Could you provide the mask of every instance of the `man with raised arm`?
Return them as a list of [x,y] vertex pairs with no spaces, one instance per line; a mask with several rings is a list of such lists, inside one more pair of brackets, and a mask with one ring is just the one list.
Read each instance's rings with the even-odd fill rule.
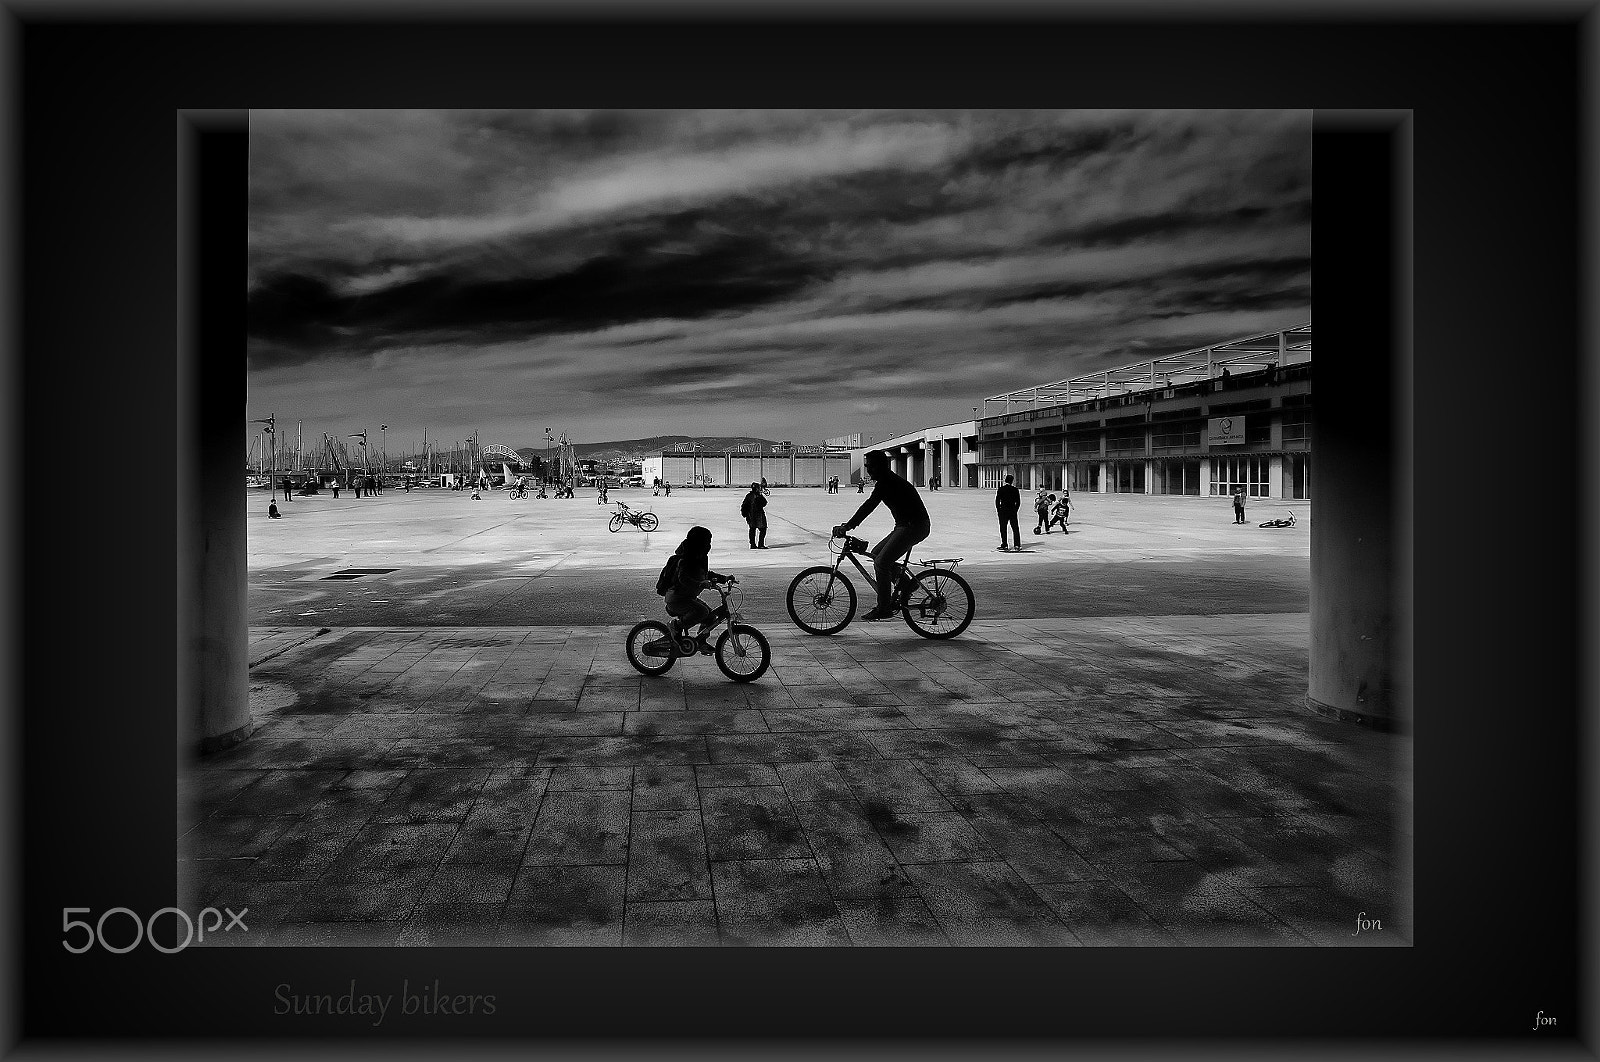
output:
[[875,449],[863,456],[864,471],[875,481],[874,491],[848,522],[833,528],[834,537],[843,537],[864,521],[881,502],[886,505],[895,521],[894,528],[869,553],[873,556],[878,593],[878,607],[862,616],[863,620],[879,620],[891,617],[890,605],[897,563],[914,545],[926,539],[932,531],[928,513],[915,487],[904,478],[891,471],[887,453]]

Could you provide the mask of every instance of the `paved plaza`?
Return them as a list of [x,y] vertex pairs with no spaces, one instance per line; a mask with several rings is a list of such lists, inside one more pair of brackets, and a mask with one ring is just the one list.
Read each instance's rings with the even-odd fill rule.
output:
[[[563,503],[435,491],[278,502],[286,518],[267,522],[265,493],[249,497],[252,737],[196,763],[180,784],[179,872],[190,903],[250,907],[248,945],[1393,945],[1409,943],[1410,739],[1334,722],[1306,711],[1310,504],[1253,502],[1248,526],[1235,526],[1226,499],[1082,496],[1068,536],[1028,537],[1027,553],[999,554],[991,490],[925,492],[936,532],[913,556],[958,556],[977,596],[977,620],[953,641],[922,640],[900,622],[855,622],[835,637],[807,637],[788,620],[782,592],[796,571],[827,560],[827,530],[864,500],[846,491],[774,490],[767,551],[747,549],[735,491],[614,492],[658,512],[661,531],[608,533],[592,495]],[[694,522],[714,529],[713,566],[746,582],[746,610],[772,643],[772,668],[754,684],[733,684],[704,656],[649,679],[628,666],[622,636],[635,621],[661,614],[653,576]],[[1293,508],[1301,524],[1279,532],[1254,525]],[[860,532],[875,540],[889,523],[875,514]],[[329,580],[353,567],[386,571]]]

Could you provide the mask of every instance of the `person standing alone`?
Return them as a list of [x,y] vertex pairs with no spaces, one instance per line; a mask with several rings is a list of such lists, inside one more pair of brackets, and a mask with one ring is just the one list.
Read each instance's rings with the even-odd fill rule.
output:
[[1020,493],[1013,484],[1014,476],[1006,475],[1002,486],[998,489],[996,497],[996,507],[999,521],[1001,542],[999,548],[1002,552],[1008,550],[1007,541],[1007,530],[1009,526],[1016,550],[1022,549],[1018,519],[1021,502]]
[[1234,524],[1245,524],[1245,490],[1241,487],[1235,489],[1233,496],[1233,505],[1235,517]]
[[761,483],[752,482],[751,487],[741,506],[741,513],[748,524],[750,549],[765,549],[764,540],[768,525],[764,510],[768,500],[761,494]]

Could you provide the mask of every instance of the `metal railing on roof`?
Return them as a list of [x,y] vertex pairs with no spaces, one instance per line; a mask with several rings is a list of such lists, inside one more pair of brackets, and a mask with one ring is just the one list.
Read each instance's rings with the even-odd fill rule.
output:
[[[1219,378],[1226,369],[1231,374],[1273,366],[1284,368],[1312,361],[1312,327],[1309,322],[1291,329],[1262,333],[1046,384],[1039,385],[984,399],[984,417],[1014,413],[1018,407],[1033,410],[1174,388]],[[991,410],[990,403],[1003,403],[1003,409]]]

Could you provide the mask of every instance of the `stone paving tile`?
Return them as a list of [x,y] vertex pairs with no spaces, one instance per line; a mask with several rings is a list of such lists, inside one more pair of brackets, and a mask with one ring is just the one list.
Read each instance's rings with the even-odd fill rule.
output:
[[526,866],[520,871],[504,909],[497,938],[501,944],[520,945],[589,946],[621,946],[625,866],[583,866]]
[[440,870],[463,866],[481,868],[514,870],[521,864],[531,832],[535,813],[528,813],[525,822],[521,818],[495,814],[481,815],[475,811],[464,821],[452,840],[440,864]]
[[491,946],[497,943],[499,924],[503,903],[423,902],[414,908],[395,941],[400,947],[417,946],[469,947]]
[[486,768],[450,767],[432,768],[420,767],[411,770],[375,811],[374,818],[379,821],[442,822],[458,822],[465,817],[492,772]]
[[301,820],[273,842],[240,876],[260,881],[315,880],[342,855],[345,849],[360,831],[360,827],[344,825],[330,829],[327,824]]
[[699,799],[696,787],[696,767],[689,765],[649,764],[634,768],[632,808],[634,812],[699,809]]
[[951,942],[960,946],[1075,945],[1080,942],[1056,916],[1049,906],[1003,862],[955,862],[908,866],[905,870]]
[[628,902],[626,910],[623,939],[624,946],[715,946],[720,943],[715,904],[708,900],[670,901]]
[[1237,889],[1193,862],[1114,866],[1108,876],[1182,944],[1196,946],[1261,946],[1304,945],[1310,941]]
[[771,858],[765,859],[714,862],[711,867],[721,936],[723,944],[770,946],[839,946],[851,943],[848,933],[814,861],[807,858]]
[[760,858],[809,858],[811,854],[794,810],[781,786],[743,787],[700,790],[707,850],[712,861]]
[[550,769],[548,791],[553,792],[599,790],[628,790],[632,788],[634,767],[629,766],[560,766]]
[[814,761],[798,763],[779,763],[775,769],[791,801],[796,804],[818,801],[852,803],[857,801],[855,790],[851,788],[849,780],[832,762]]
[[516,863],[505,861],[494,864],[453,864],[440,866],[424,887],[420,899],[423,904],[490,905],[501,906],[506,901],[517,872]]
[[1035,890],[1082,943],[1089,946],[1173,946],[1178,940],[1114,882],[1103,880],[1086,881],[1044,883],[1033,886]]
[[766,732],[768,728],[761,712],[752,711],[720,710],[707,711],[691,709],[679,712],[665,713],[630,712],[625,718],[624,733],[644,737],[660,735],[717,735]]
[[374,821],[363,827],[346,848],[325,870],[322,880],[352,882],[381,882],[413,877],[425,880],[434,872],[451,846],[459,830],[458,824],[425,822],[421,823]]
[[694,768],[694,776],[697,785],[703,788],[714,788],[748,786],[775,786],[781,784],[779,775],[772,766],[765,764],[724,764],[720,765],[701,765]]
[[821,707],[797,708],[790,710],[770,710],[760,713],[765,719],[767,729],[775,733],[788,732],[841,731],[893,729],[906,726],[908,721],[905,715],[895,708],[866,706],[843,708]]
[[628,844],[630,793],[613,791],[581,791],[577,792],[547,792],[544,801],[530,835],[523,859],[524,865],[572,866],[594,864],[626,864]]
[[339,947],[389,947],[395,945],[404,929],[404,923],[397,921],[325,921],[315,922],[285,921],[268,930],[264,946],[306,948]]
[[595,685],[591,683],[584,686],[576,707],[579,712],[597,711],[602,712],[632,712],[638,709],[640,698],[640,691],[638,686],[617,686]]
[[1030,883],[1091,880],[1103,877],[1103,872],[1090,864],[1059,836],[1041,823],[1021,805],[1007,798],[991,796],[973,796],[960,810],[978,836],[1003,858],[1024,881]]
[[950,803],[917,768],[913,761],[878,759],[874,760],[841,762],[836,765],[860,800],[900,813],[943,812],[952,810]]
[[1000,856],[960,813],[953,811],[929,813],[907,813],[886,809],[879,813],[869,803],[866,816],[902,865],[957,861],[961,862],[994,861]]
[[630,904],[636,901],[711,900],[706,834],[698,808],[673,811],[638,812],[632,815],[627,867],[626,898]]
[[899,889],[906,880],[893,854],[863,808],[858,805],[833,802],[795,804],[795,814],[831,895],[836,899],[843,897],[868,898]]
[[851,942],[858,946],[910,947],[915,946],[944,946],[950,943],[927,904],[910,892],[883,893],[871,899],[838,899],[837,905]]
[[711,762],[720,764],[760,762],[776,764],[826,760],[881,759],[876,749],[860,735],[836,733],[795,733],[713,737],[705,738]]
[[285,918],[285,922],[352,921],[404,922],[422,898],[424,887],[413,878],[396,881],[320,881],[307,888],[300,903],[292,907]]

